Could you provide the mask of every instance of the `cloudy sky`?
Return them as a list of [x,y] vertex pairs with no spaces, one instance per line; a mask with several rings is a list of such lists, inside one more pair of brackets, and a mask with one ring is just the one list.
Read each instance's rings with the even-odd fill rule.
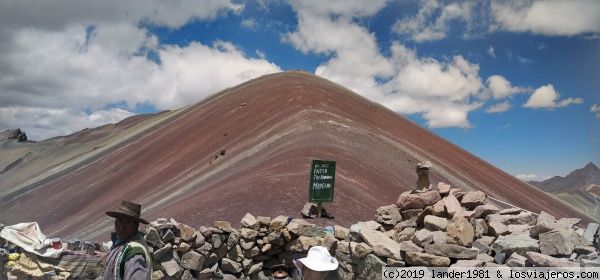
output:
[[600,164],[600,1],[497,1],[319,0],[287,1],[253,0],[246,1],[204,0],[149,1],[145,0],[57,1],[0,0],[0,131],[22,128],[32,140],[40,140],[118,121],[133,115],[177,108],[197,102],[222,89],[268,73],[302,69],[336,82],[403,115],[518,178],[539,180],[556,175],[564,176],[590,162]]

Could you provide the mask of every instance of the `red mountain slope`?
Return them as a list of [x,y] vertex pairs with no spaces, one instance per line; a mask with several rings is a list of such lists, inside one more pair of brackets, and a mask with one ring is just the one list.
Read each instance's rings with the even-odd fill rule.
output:
[[136,116],[117,124],[36,143],[18,144],[2,135],[0,146],[0,170],[21,158],[21,163],[0,175],[0,222],[6,224],[36,220],[47,235],[96,239],[105,237],[112,224],[104,212],[126,198],[143,204],[145,217],[150,220],[162,217],[170,217],[195,227],[212,225],[215,220],[227,220],[236,226],[245,213],[274,217],[280,215],[297,217],[307,199],[310,162],[314,159],[337,160],[335,202],[323,204],[335,216],[336,220],[319,220],[321,224],[337,224],[348,226],[355,222],[373,219],[377,207],[393,204],[401,192],[414,188],[417,178],[414,168],[419,161],[430,160],[434,166],[430,174],[434,185],[441,181],[466,189],[481,190],[494,197],[535,212],[543,210],[559,217],[580,217],[586,222],[591,220],[527,184],[500,170],[399,115],[338,85],[314,75],[302,72],[287,72],[264,76],[225,90],[206,100],[179,110],[151,116]]

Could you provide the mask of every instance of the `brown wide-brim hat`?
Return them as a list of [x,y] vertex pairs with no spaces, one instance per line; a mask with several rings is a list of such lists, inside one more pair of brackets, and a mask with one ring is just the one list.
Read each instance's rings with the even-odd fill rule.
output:
[[146,224],[150,224],[147,221],[141,218],[141,206],[142,205],[127,201],[122,201],[119,206],[117,210],[111,211],[106,212],[106,216],[107,215],[114,218],[119,218],[131,220]]

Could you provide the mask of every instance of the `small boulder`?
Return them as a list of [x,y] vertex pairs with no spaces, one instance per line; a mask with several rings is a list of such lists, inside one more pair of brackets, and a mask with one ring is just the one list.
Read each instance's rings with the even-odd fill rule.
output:
[[269,225],[269,229],[272,231],[279,231],[284,228],[287,224],[288,218],[287,216],[280,215],[271,220]]
[[527,258],[518,254],[519,253],[513,253],[508,259],[506,262],[506,265],[510,267],[525,267],[526,265]]
[[562,218],[556,222],[558,228],[569,228],[569,229],[578,224],[581,220],[582,219],[576,218]]
[[457,188],[452,188],[454,189],[450,189],[449,194],[453,195],[454,196],[458,199],[460,200],[464,195],[466,192],[464,190]]
[[204,264],[205,257],[202,255],[194,251],[191,251],[186,253],[181,257],[181,261],[180,263],[181,267],[188,269],[195,270],[201,270]]
[[283,246],[284,244],[284,238],[281,232],[275,232],[276,231],[269,233],[269,235],[267,237],[268,243],[280,246]]
[[479,250],[479,252],[484,253],[485,253],[489,251],[489,245],[488,245],[481,239],[477,239],[473,242],[472,247],[473,248],[475,248]]
[[473,209],[476,207],[484,204],[486,199],[486,194],[481,191],[469,191],[462,197],[461,201],[461,205],[466,208],[469,209]]
[[373,249],[373,253],[378,256],[397,259],[401,259],[400,252],[400,245],[393,240],[387,237],[384,233],[366,228],[362,228],[359,233],[368,245]]
[[432,210],[433,215],[438,217],[442,217],[444,218],[448,217],[448,213],[446,211],[444,200],[445,199],[442,199],[434,204]]
[[581,264],[561,259],[556,258],[535,252],[526,252],[525,254],[529,262],[536,266],[545,267],[579,267]]
[[257,216],[256,218],[259,222],[261,226],[266,226],[267,228],[270,224],[271,218],[269,217],[261,216]]
[[373,254],[369,254],[358,263],[357,271],[360,279],[380,279],[383,269],[386,265],[386,263],[380,259],[380,258]]
[[447,219],[431,215],[429,215],[425,217],[424,222],[425,229],[432,231],[445,231],[448,225],[448,221]]
[[180,231],[179,229],[180,236],[183,241],[188,242],[193,238],[195,233],[195,229],[185,224],[180,224]]
[[536,225],[545,224],[551,224],[555,223],[556,219],[555,217],[544,211],[541,211],[537,218]]
[[165,246],[165,244],[162,240],[157,230],[156,229],[152,227],[148,227],[145,235],[144,238],[147,242],[153,245],[154,247],[161,248]]
[[227,258],[223,258],[221,261],[221,269],[223,272],[238,273],[242,271],[242,265],[239,263],[234,261]]
[[404,241],[408,241],[412,239],[416,231],[417,230],[413,227],[407,227],[398,232],[395,238],[391,238],[395,241],[399,243]]
[[437,189],[439,191],[440,195],[444,196],[448,194],[451,188],[451,185],[442,182],[438,182]]
[[[312,231],[317,228],[316,225],[310,223],[304,220],[300,219],[294,219],[288,223],[286,227],[288,231],[297,235],[300,236],[307,234],[307,233]],[[243,228],[242,231],[243,233]]]
[[334,225],[334,235],[337,239],[342,240],[343,240],[348,236],[349,230],[349,229],[338,225]]
[[459,260],[454,264],[449,267],[457,267],[461,268],[470,267],[483,267],[486,261],[474,259],[476,260]]
[[417,218],[422,213],[423,209],[406,209],[408,210],[399,209],[401,213],[403,220],[412,220]]
[[173,248],[172,244],[168,243],[165,246],[154,251],[152,256],[154,260],[159,260],[168,253],[170,253],[171,252]]
[[398,222],[403,221],[398,208],[397,205],[390,205],[388,206],[383,206],[377,209],[376,212],[376,221],[381,224],[388,225],[396,225]]
[[424,250],[423,248],[418,246],[412,242],[410,241],[404,241],[398,244],[400,244],[400,251],[404,253],[407,252],[424,252]]
[[487,222],[488,228],[488,234],[490,234],[492,236],[497,237],[502,235],[506,235],[509,233],[508,228],[507,226],[499,222],[493,221],[489,222]]
[[531,226],[526,224],[522,225],[508,225],[507,228],[509,234],[516,233],[529,233],[530,231]]
[[435,255],[439,256],[443,256],[456,259],[475,259],[478,254],[479,254],[479,250],[474,248],[468,248],[461,246],[450,244],[439,244],[441,245],[433,244],[426,244],[425,247],[425,252]]
[[411,240],[413,243],[421,247],[424,247],[426,243],[427,244],[431,243],[433,240],[433,236],[432,232],[426,229],[422,229],[418,231],[416,231]]
[[595,235],[599,232],[600,225],[597,223],[589,223],[584,232],[583,237],[587,240],[593,243]]
[[292,240],[291,242],[287,243],[285,247],[287,251],[296,252],[307,252],[311,247],[316,246],[321,246],[323,242],[323,238],[315,237],[311,237],[301,236],[296,239]]
[[462,207],[459,201],[454,195],[450,194],[448,196],[443,199],[446,211],[449,217],[454,217],[455,214],[461,211],[463,211]]
[[562,255],[570,255],[573,251],[575,247],[579,245],[584,246],[590,246],[593,244],[588,241],[572,229],[567,229],[563,228],[561,229],[555,230],[543,233],[539,235],[539,240],[540,252],[545,255],[553,256]]
[[178,264],[177,260],[174,259],[172,254],[166,254],[160,261],[160,265],[166,273],[167,275],[171,277],[178,278],[183,274],[183,270],[181,266]]
[[495,206],[491,204],[484,204],[478,206],[473,209],[475,212],[475,218],[486,218],[488,215],[493,214],[497,214],[500,210]]
[[351,255],[356,257],[359,259],[361,259],[374,252],[373,251],[373,250],[368,244],[360,242],[362,243],[350,242],[350,247]]
[[410,209],[422,209],[428,206],[432,206],[442,198],[437,190],[431,190],[420,193],[414,193],[410,191],[403,192],[398,198],[397,203],[398,208],[403,210]]
[[215,228],[224,232],[230,233],[234,230],[231,225],[231,223],[227,221],[215,221]]
[[247,214],[242,218],[241,222],[241,226],[243,227],[250,228],[255,230],[259,230],[261,224],[260,223],[254,216],[249,213],[245,213]]
[[472,226],[467,219],[457,216],[451,220],[448,224],[446,232],[447,238],[447,244],[453,244],[458,245],[466,247],[471,247],[472,243],[474,239],[474,230]]
[[246,271],[244,271],[246,275],[253,275],[258,273],[262,270],[264,265],[263,262],[259,262],[254,264]]
[[433,244],[447,244],[446,235],[446,233],[442,231],[434,231],[432,232],[433,238],[432,240]]
[[450,259],[447,257],[438,256],[426,253],[412,252],[407,252],[405,256],[405,260],[408,264],[416,266],[437,267],[448,267],[450,264]]
[[494,243],[490,246],[490,250],[504,253],[505,255],[509,256],[515,253],[522,255],[525,255],[526,252],[539,252],[539,245],[538,240],[531,238],[529,234],[523,233],[514,234],[503,236],[499,236]]
[[317,205],[314,203],[306,202],[308,203],[305,203],[302,210],[301,211],[302,216],[305,218],[307,218],[312,219],[317,217]]
[[475,234],[475,238],[479,238],[483,236],[483,235],[487,235],[488,231],[488,227],[484,220],[482,219],[476,219],[475,222],[474,228]]

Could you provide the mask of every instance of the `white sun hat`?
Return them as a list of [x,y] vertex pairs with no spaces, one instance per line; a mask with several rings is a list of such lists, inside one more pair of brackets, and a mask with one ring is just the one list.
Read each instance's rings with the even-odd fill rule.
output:
[[315,246],[310,248],[308,252],[307,257],[298,259],[301,263],[310,269],[314,271],[330,271],[335,270],[338,266],[338,261],[330,255],[329,251],[325,247],[319,246]]

